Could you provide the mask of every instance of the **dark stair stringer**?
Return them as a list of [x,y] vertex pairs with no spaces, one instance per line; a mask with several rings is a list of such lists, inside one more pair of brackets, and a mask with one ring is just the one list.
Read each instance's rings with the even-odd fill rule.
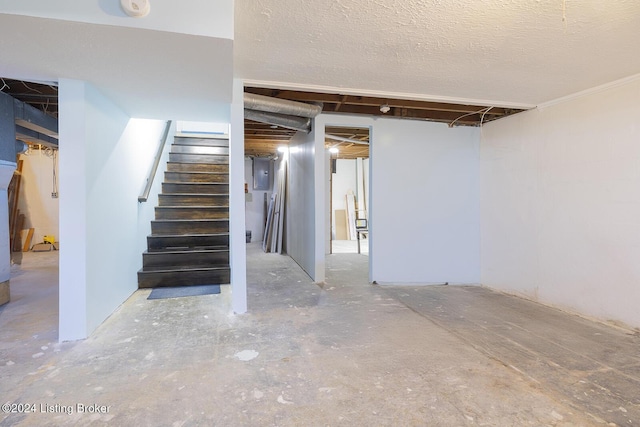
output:
[[138,288],[144,288],[209,284],[226,284],[230,282],[229,247],[229,180],[228,139],[175,137],[170,152],[158,205],[155,209],[155,219],[151,224],[152,233],[147,238],[147,249],[143,254],[143,267],[138,273]]

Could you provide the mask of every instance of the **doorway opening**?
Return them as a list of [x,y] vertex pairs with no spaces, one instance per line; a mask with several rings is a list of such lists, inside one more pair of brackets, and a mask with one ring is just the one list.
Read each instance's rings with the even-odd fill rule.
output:
[[342,254],[347,253],[369,255],[369,153],[370,131],[367,127],[325,126],[325,145],[330,155],[329,210],[331,228],[329,254]]

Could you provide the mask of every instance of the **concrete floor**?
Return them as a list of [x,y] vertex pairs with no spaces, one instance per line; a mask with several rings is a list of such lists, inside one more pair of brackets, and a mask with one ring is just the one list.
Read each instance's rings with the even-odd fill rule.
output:
[[[380,287],[366,283],[367,256],[351,254],[329,256],[326,285],[318,287],[286,256],[262,253],[256,243],[248,245],[249,314],[238,316],[229,313],[229,288],[219,295],[147,301],[148,290],[138,291],[87,340],[75,343],[56,344],[56,253],[26,253],[22,266],[15,266],[11,284],[14,302],[0,309],[0,403],[36,404],[34,414],[0,414],[0,426],[118,425],[153,426],[476,426],[545,426],[638,425],[640,421],[640,337],[634,332],[596,323],[543,306],[478,287]],[[106,413],[95,413],[95,404]]]
[[[358,244],[357,240],[332,240],[332,254],[351,253],[358,254]],[[364,238],[360,240],[360,253],[363,254],[368,255],[369,246],[368,248],[368,239]]]

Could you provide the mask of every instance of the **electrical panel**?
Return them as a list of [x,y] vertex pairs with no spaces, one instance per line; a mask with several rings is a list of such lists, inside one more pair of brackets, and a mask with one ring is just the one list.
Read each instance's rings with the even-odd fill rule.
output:
[[253,158],[253,189],[260,191],[267,191],[270,189],[271,179],[271,175],[272,163],[269,158]]

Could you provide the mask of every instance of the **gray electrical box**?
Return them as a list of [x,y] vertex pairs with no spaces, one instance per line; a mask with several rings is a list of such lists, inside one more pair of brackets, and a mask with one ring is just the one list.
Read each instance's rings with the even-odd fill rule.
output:
[[253,189],[261,191],[268,191],[270,187],[271,179],[271,171],[272,163],[269,158],[253,158]]

